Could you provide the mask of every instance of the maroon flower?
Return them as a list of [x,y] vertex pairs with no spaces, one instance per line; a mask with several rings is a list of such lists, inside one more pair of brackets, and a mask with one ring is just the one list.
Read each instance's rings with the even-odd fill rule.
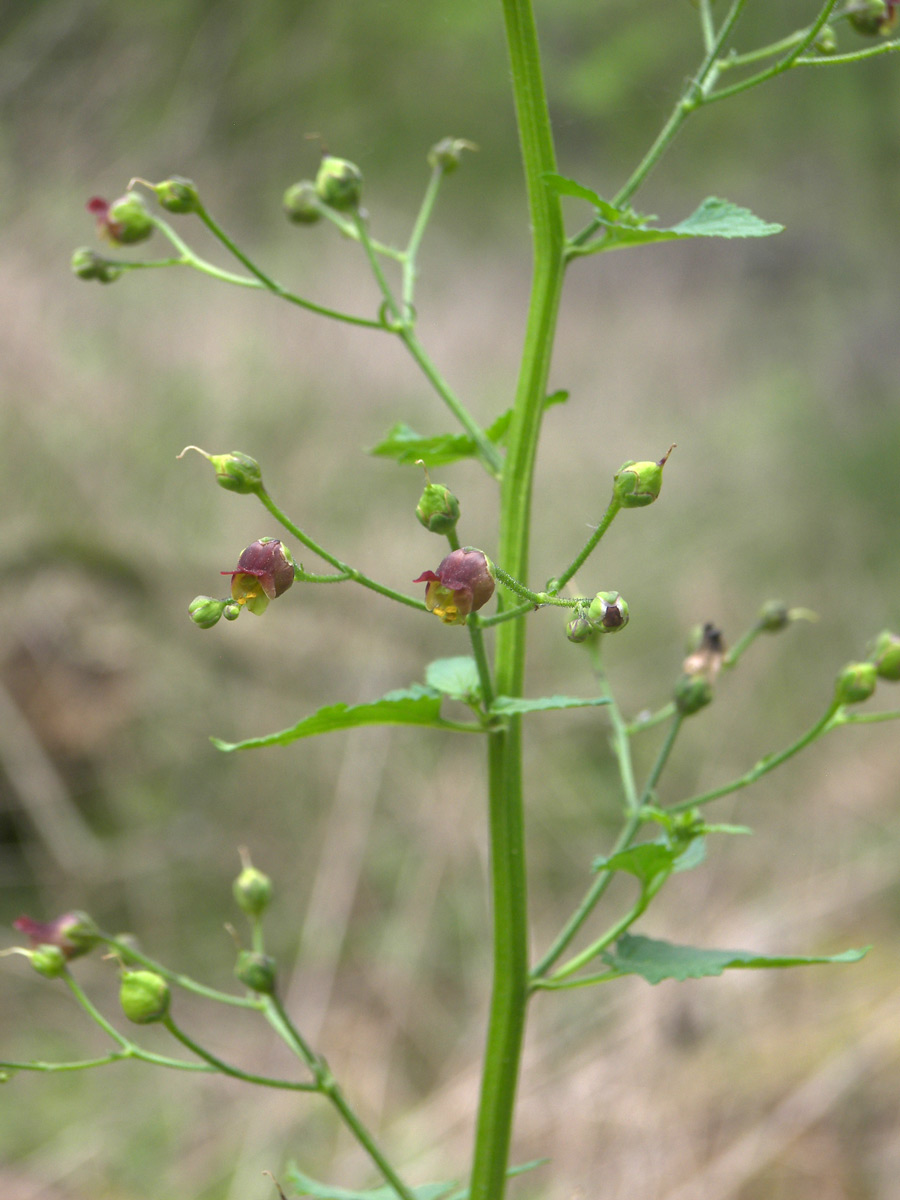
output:
[[64,914],[49,922],[40,922],[23,915],[13,922],[13,927],[27,936],[33,946],[50,945],[58,947],[63,953],[66,959],[74,958],[89,952],[97,941],[97,929],[91,918],[81,911],[72,911]]
[[221,573],[232,576],[232,597],[240,605],[245,605],[249,611],[258,615],[265,611],[269,601],[283,594],[293,584],[295,577],[294,564],[289,552],[278,539],[264,538],[253,543],[242,552],[235,570]]
[[487,603],[493,594],[495,585],[489,561],[482,551],[471,547],[466,547],[452,552],[443,559],[436,572],[426,571],[412,582],[427,582],[425,601],[427,608],[447,624],[465,624],[467,616]]

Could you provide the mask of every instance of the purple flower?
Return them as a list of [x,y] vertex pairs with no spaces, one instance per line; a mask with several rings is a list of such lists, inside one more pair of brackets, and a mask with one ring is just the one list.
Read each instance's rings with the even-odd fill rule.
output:
[[234,570],[221,572],[232,577],[231,595],[235,601],[257,615],[265,611],[269,601],[283,594],[293,584],[295,577],[294,564],[289,552],[278,539],[264,538],[253,543],[243,551]]
[[27,936],[33,947],[50,945],[59,947],[66,959],[75,958],[89,952],[96,943],[98,934],[95,924],[87,914],[79,911],[72,911],[64,914],[49,922],[40,922],[23,915],[13,922],[13,928]]

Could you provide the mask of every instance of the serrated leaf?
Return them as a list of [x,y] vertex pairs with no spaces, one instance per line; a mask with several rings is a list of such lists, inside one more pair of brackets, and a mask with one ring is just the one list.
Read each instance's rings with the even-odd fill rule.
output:
[[436,660],[427,665],[425,676],[426,684],[449,698],[469,703],[480,699],[481,690],[477,667],[473,658],[466,656],[461,656]]
[[[420,435],[407,424],[401,421],[392,426],[381,442],[367,451],[370,455],[391,458],[402,464],[411,464],[421,460],[430,468],[447,464],[477,455],[477,448],[472,438],[465,434],[441,434],[429,436]],[[511,407],[499,415],[484,431],[487,438],[496,445],[503,445],[507,434],[512,414]],[[557,390],[546,397],[544,404],[545,409],[568,400],[569,394],[566,390]]]
[[[292,1187],[297,1189],[297,1196],[313,1197],[317,1200],[397,1200],[397,1193],[393,1188],[386,1186],[363,1191],[351,1190],[322,1183],[313,1179],[295,1167],[290,1167],[287,1173],[287,1177]],[[413,1195],[419,1200],[444,1200],[456,1185],[454,1181],[446,1181],[409,1188]]]
[[784,226],[764,221],[749,210],[717,197],[707,197],[695,212],[666,232],[678,237],[708,237],[737,238],[769,236],[783,231]]
[[562,696],[554,696],[532,699],[497,696],[491,705],[490,710],[491,714],[497,716],[512,716],[532,712],[604,705],[610,702],[607,697],[593,698],[586,699]]
[[414,463],[420,459],[430,468],[451,463],[476,454],[475,442],[465,434],[441,434],[428,437],[420,435],[404,422],[397,422],[388,432],[383,440],[367,452],[371,455],[395,459],[399,463]]
[[342,703],[326,706],[306,717],[290,728],[267,735],[232,743],[216,738],[210,739],[217,748],[226,752],[274,745],[286,745],[296,740],[332,731],[367,725],[412,725],[439,728],[458,728],[453,723],[444,721],[440,716],[441,694],[432,687],[415,685],[408,689],[393,691],[372,702],[352,706]]
[[609,967],[623,974],[637,974],[653,985],[667,979],[682,980],[721,975],[725,969],[783,968],[806,965],[857,962],[864,956],[870,947],[849,950],[833,956],[768,956],[746,951],[707,949],[674,944],[637,935],[626,934],[617,941],[614,949],[603,952],[602,959]]

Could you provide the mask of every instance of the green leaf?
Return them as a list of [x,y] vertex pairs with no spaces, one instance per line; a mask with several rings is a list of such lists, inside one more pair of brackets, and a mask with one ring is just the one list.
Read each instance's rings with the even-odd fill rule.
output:
[[425,674],[426,684],[430,687],[451,699],[471,703],[479,701],[481,694],[480,682],[475,661],[472,657],[462,656],[436,660],[427,665]]
[[601,198],[599,194],[569,178],[556,173],[548,173],[544,175],[544,180],[549,189],[560,195],[567,195],[584,200],[593,205],[602,219],[609,224],[618,224],[627,218],[629,210],[618,208]]
[[557,695],[533,699],[517,698],[502,696],[496,697],[490,708],[491,716],[512,716],[538,711],[552,710],[604,705],[610,702],[607,697],[585,699]]
[[321,708],[292,727],[272,734],[231,743],[217,738],[210,739],[217,748],[225,752],[274,745],[285,745],[299,739],[332,731],[373,724],[426,726],[436,728],[459,729],[457,724],[443,720],[440,715],[441,695],[435,688],[414,684],[410,689],[393,691],[373,702],[350,706],[340,703]]
[[[318,1200],[397,1200],[397,1193],[392,1187],[386,1186],[363,1191],[351,1190],[321,1183],[306,1175],[297,1168],[293,1166],[288,1169],[287,1176],[290,1183],[297,1191],[298,1196],[314,1197]],[[417,1200],[443,1200],[456,1185],[454,1181],[447,1181],[409,1188]]]
[[[441,434],[430,436],[420,435],[407,424],[401,421],[392,426],[381,442],[369,449],[368,454],[394,459],[401,464],[413,464],[420,460],[429,468],[445,465],[469,457],[475,457],[478,451],[473,439],[464,434]],[[485,431],[487,438],[497,446],[504,443],[512,415],[511,408],[499,415]],[[547,396],[544,405],[545,409],[568,400],[569,392],[559,389]]]
[[404,422],[397,422],[388,432],[384,439],[368,451],[370,455],[395,459],[399,463],[411,464],[421,459],[429,469],[476,455],[475,442],[465,434],[443,434],[427,437],[420,435]]
[[645,885],[649,885],[658,875],[670,873],[674,868],[678,853],[665,844],[653,841],[627,848],[611,856],[595,860],[593,867],[595,871],[623,871],[634,875]]
[[709,197],[688,217],[671,228],[652,228],[645,224],[635,227],[618,224],[607,225],[606,235],[602,240],[590,244],[590,250],[614,249],[623,246],[706,237],[739,238],[768,236],[782,231],[784,226],[763,221],[748,210],[723,199]]
[[622,974],[637,974],[653,985],[669,978],[683,981],[687,979],[721,975],[725,969],[784,968],[805,965],[857,962],[864,956],[870,947],[849,950],[833,956],[805,956],[773,957],[745,951],[705,949],[674,944],[637,935],[625,934],[618,940],[613,950],[604,951],[601,957],[608,966]]

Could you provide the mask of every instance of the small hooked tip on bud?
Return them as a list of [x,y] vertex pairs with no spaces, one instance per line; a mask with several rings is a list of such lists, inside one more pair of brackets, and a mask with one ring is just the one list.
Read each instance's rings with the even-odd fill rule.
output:
[[256,460],[247,455],[237,451],[215,455],[207,452],[201,448],[194,445],[188,445],[175,457],[178,461],[190,450],[196,451],[213,465],[219,486],[227,490],[241,494],[257,494],[263,486],[260,466]]
[[243,865],[240,873],[233,883],[233,894],[238,905],[245,914],[252,918],[260,918],[268,907],[272,897],[272,883],[269,877],[253,866],[247,848],[241,848],[239,852]]
[[111,283],[117,280],[122,274],[122,269],[111,261],[87,247],[80,247],[74,252],[71,261],[71,270],[78,278],[86,281],[95,280],[101,283]]
[[721,631],[708,622],[694,629],[688,639],[688,653],[682,664],[682,673],[675,685],[674,699],[678,712],[683,716],[692,715],[711,702],[714,694],[714,685],[724,660],[725,646]]
[[283,207],[289,222],[301,224],[312,224],[317,222],[322,218],[321,201],[315,182],[308,180],[302,180],[288,187],[283,196]]
[[465,139],[460,138],[446,137],[434,144],[430,149],[427,156],[428,165],[435,169],[440,169],[446,174],[451,174],[459,165],[463,150],[477,151],[478,147],[473,143]]
[[871,644],[869,650],[869,659],[875,666],[878,677],[891,682],[900,682],[900,636],[889,630],[883,630]]
[[343,211],[358,209],[361,199],[363,176],[358,167],[347,160],[327,154],[322,159],[315,181],[315,189],[319,198],[323,203],[336,210]]
[[596,594],[587,608],[586,617],[596,630],[602,633],[612,633],[617,632],[624,628],[629,619],[629,606],[618,591],[604,591]]
[[786,628],[789,624],[803,620],[813,622],[818,620],[818,615],[811,610],[801,607],[789,608],[783,601],[773,600],[765,603],[760,611],[757,624],[760,631],[770,633],[776,633]]
[[664,468],[672,452],[676,447],[674,443],[660,460],[636,462],[632,460],[626,461],[615,475],[613,482],[613,498],[624,508],[634,508],[647,506],[656,500],[660,493]]
[[92,197],[85,207],[95,216],[99,235],[114,244],[122,245],[138,243],[150,237],[153,232],[154,224],[142,196],[134,191],[128,191],[125,195],[110,203],[99,197]]
[[126,970],[121,979],[119,998],[125,1017],[134,1023],[143,1025],[161,1021],[168,1016],[171,998],[169,985],[163,977],[153,970]]
[[840,671],[835,682],[835,702],[841,704],[856,704],[867,700],[875,691],[878,676],[875,662],[851,662]]
[[455,528],[460,515],[459,501],[444,485],[433,484],[422,460],[417,460],[417,465],[422,465],[426,479],[426,484],[416,508],[416,515],[421,524],[431,532],[441,535],[451,534]]
[[202,209],[197,187],[192,180],[178,175],[174,175],[159,183],[154,183],[136,176],[129,183],[128,188],[130,192],[136,184],[141,184],[153,191],[161,207],[167,211],[176,214],[196,213]]

